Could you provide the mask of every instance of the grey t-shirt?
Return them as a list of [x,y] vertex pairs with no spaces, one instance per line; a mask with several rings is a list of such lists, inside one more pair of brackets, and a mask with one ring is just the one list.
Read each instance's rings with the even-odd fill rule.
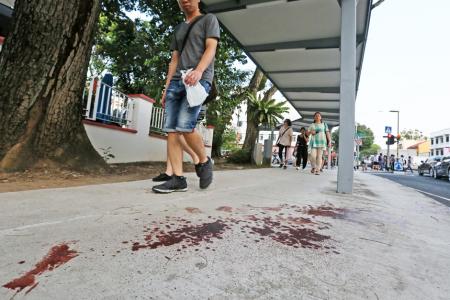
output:
[[[194,27],[192,28],[178,63],[176,72],[173,77],[173,79],[181,79],[181,74],[180,70],[187,70],[196,67],[200,61],[205,51],[206,38],[220,38],[220,28],[219,23],[215,15],[211,14],[206,14],[203,18],[193,25]],[[190,25],[189,23],[184,22],[175,27],[175,33],[172,38],[170,45],[170,50],[173,51],[175,50],[180,51],[183,43],[184,38]],[[211,84],[214,76],[214,59],[203,73],[202,78]]]

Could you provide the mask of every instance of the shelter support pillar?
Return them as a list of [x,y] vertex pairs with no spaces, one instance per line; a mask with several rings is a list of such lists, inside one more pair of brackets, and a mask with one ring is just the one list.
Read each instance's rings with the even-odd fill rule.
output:
[[356,14],[357,0],[342,0],[341,4],[341,63],[340,104],[340,111],[339,150],[339,161],[337,191],[339,193],[353,193],[353,173],[355,122],[356,79]]

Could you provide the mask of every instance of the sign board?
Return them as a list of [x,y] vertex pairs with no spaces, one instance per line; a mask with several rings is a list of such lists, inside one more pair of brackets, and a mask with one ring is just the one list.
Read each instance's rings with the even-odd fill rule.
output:
[[390,134],[392,133],[392,127],[388,126],[385,126],[385,133]]
[[394,165],[394,170],[397,171],[403,171],[403,164],[401,162],[397,161],[396,161]]
[[356,144],[359,146],[363,145],[362,144],[362,139],[356,139]]

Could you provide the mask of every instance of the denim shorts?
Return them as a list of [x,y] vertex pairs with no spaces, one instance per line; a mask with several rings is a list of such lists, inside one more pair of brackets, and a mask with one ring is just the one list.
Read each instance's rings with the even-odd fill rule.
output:
[[[181,80],[172,80],[169,85],[166,92],[165,107],[165,121],[163,130],[166,132],[192,132],[195,128],[197,123],[197,119],[201,109],[201,105],[190,107],[186,97],[186,92],[184,84]],[[209,93],[211,87],[210,83],[204,80],[200,80],[200,84],[204,87],[207,93]]]

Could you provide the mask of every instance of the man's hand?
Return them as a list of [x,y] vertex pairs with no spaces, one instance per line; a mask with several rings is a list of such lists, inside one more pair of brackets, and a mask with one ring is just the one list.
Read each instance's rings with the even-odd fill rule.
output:
[[200,71],[195,69],[196,70],[191,71],[185,78],[185,83],[190,86],[193,86],[197,84],[197,83],[202,77],[203,72]]

